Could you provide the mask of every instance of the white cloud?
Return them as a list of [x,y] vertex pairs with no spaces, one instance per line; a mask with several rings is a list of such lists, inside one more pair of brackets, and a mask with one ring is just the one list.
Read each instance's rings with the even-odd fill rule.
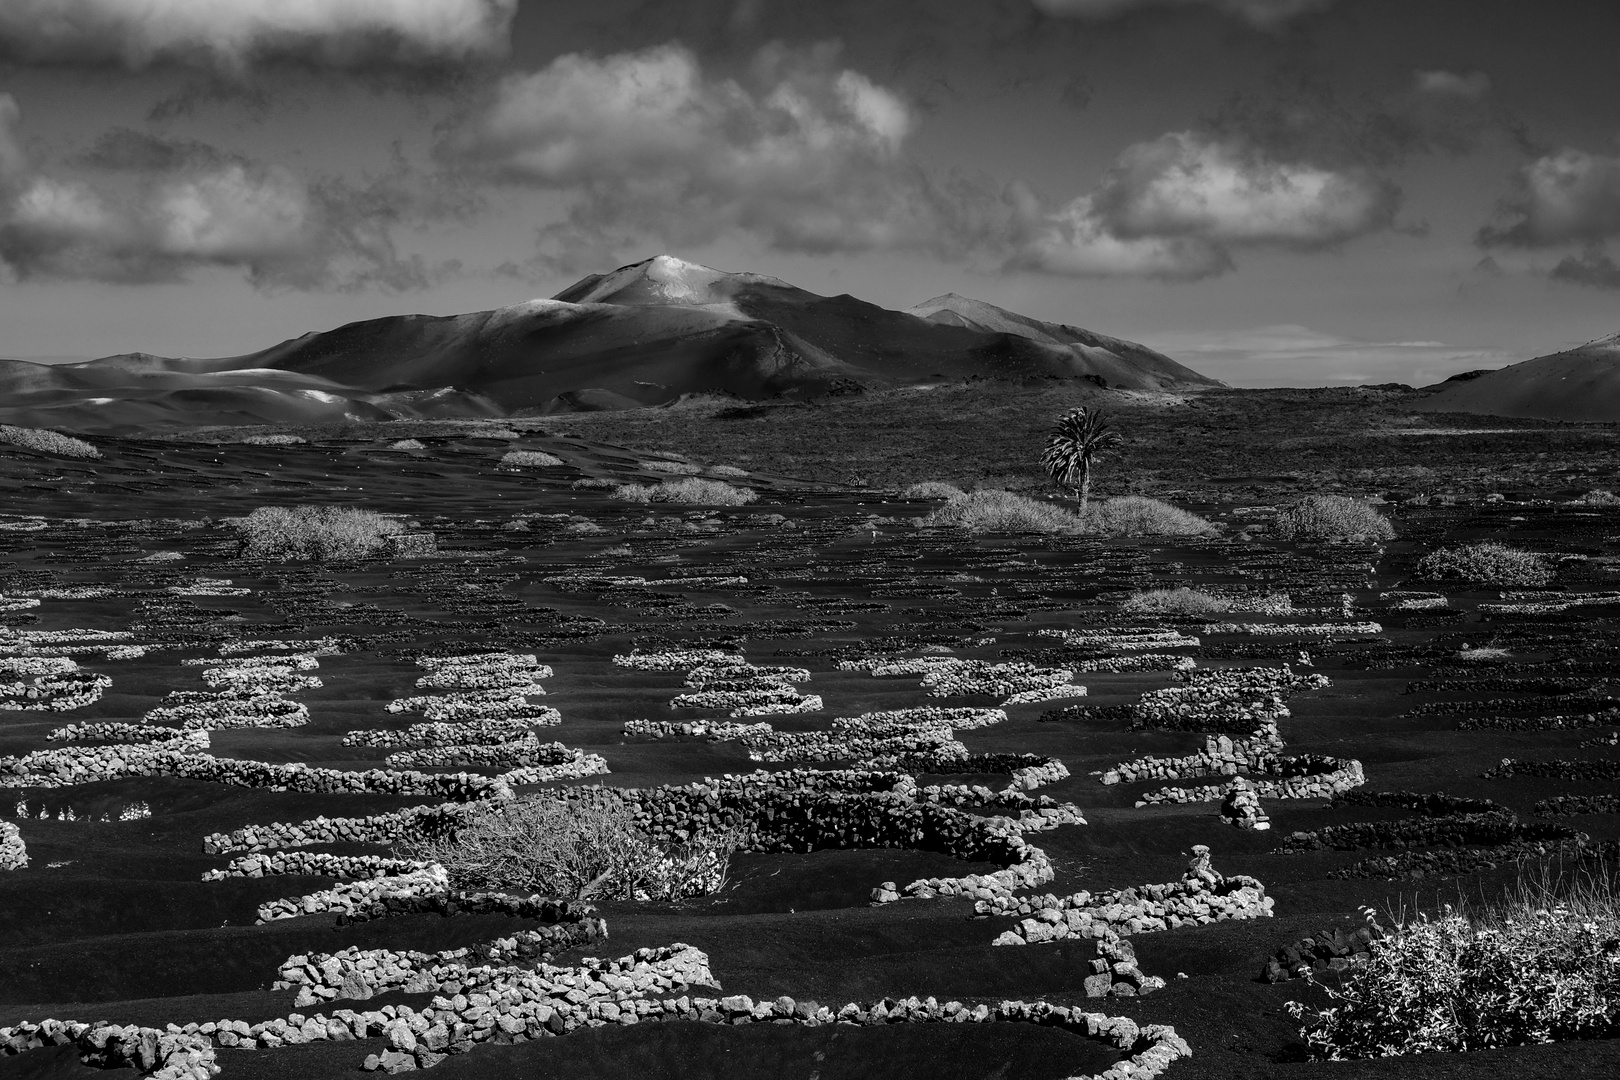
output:
[[1327,9],[1335,0],[1032,0],[1037,9],[1051,16],[1096,19],[1106,19],[1136,10],[1155,7],[1206,7],[1240,18],[1258,27],[1273,27],[1301,15]]
[[348,67],[379,63],[462,62],[477,58],[504,55],[518,0],[5,0],[0,3],[0,53],[26,62],[116,64],[136,70],[165,61],[192,64],[236,71],[265,56],[276,55],[329,66]]
[[906,160],[904,146],[916,122],[912,109],[899,95],[855,71],[838,67],[833,49],[796,50],[774,45],[761,50],[743,78],[712,77],[685,46],[671,44],[603,57],[566,54],[535,73],[508,76],[498,84],[492,98],[439,146],[445,161],[478,169],[508,183],[569,191],[576,197],[565,230],[580,250],[591,250],[610,234],[643,243],[698,244],[739,229],[784,250],[821,251],[882,249],[962,250],[1001,228],[1012,211],[997,192],[957,180],[932,178]]
[[1620,234],[1620,157],[1595,154],[1568,147],[1556,154],[1544,156],[1523,167],[1514,192],[1503,207],[1508,220],[1504,226],[1489,226],[1482,230],[1479,238],[1482,244],[1524,247],[1543,247],[1575,242],[1596,243]]
[[1010,268],[1035,270],[1074,277],[1141,277],[1165,280],[1194,280],[1218,275],[1232,269],[1231,257],[1220,247],[1195,237],[1120,237],[1096,214],[1090,197],[1085,195],[1052,214],[1010,263]]
[[1191,133],[1174,133],[1127,148],[1096,189],[1046,217],[1044,224],[1030,235],[1011,265],[1079,276],[1139,276],[1186,281],[1218,275],[1234,268],[1230,251],[1241,247],[1276,246],[1307,250],[1325,248],[1390,225],[1398,198],[1394,188],[1366,174],[1274,160],[1256,151]]
[[1390,224],[1395,202],[1388,186],[1362,173],[1326,169],[1302,163],[1279,162],[1229,143],[1183,132],[1170,134],[1126,149],[1096,195],[1096,205],[1115,233],[1129,237],[1195,236],[1218,244],[1275,244],[1312,247],[1337,243]]
[[18,279],[89,279],[133,283],[181,280],[194,270],[212,266],[241,270],[255,285],[272,288],[342,288],[374,283],[402,289],[422,284],[426,273],[417,261],[397,257],[387,231],[395,218],[386,205],[331,180],[313,184],[284,168],[221,152],[204,144],[173,142],[131,132],[116,132],[66,166],[38,167],[23,153],[18,132],[20,113],[10,95],[0,95],[0,262]]

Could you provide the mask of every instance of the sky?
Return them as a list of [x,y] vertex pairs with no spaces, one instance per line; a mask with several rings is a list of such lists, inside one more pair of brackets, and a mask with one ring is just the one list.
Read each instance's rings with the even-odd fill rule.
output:
[[484,310],[556,293],[577,279],[661,253],[902,309],[948,291],[1150,345],[1205,373],[1240,386],[1426,383],[1575,346],[1620,329],[1620,5],[1604,0],[484,0],[0,0],[0,356],[51,361],[140,351],[173,356],[231,356],[362,318]]

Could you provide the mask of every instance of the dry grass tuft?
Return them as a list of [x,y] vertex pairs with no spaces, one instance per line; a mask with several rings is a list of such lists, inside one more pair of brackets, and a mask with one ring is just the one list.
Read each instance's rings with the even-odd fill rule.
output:
[[1205,537],[1217,535],[1219,531],[1214,524],[1189,512],[1162,501],[1141,496],[1124,496],[1090,504],[1082,517],[1083,531],[1119,537],[1156,536]]
[[1083,531],[1080,517],[1062,506],[1001,490],[990,489],[952,495],[945,504],[916,521],[918,527],[957,527],[972,533],[1074,533]]
[[514,468],[530,466],[546,467],[563,465],[564,461],[555,455],[542,451],[514,450],[506,453],[502,458],[500,463],[503,467]]

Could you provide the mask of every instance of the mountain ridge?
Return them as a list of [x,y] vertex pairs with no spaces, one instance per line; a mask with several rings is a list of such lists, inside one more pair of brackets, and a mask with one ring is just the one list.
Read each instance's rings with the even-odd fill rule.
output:
[[1146,347],[1064,324],[1046,323],[952,293],[905,312],[887,309],[848,294],[820,296],[768,275],[728,272],[662,255],[582,278],[556,294],[488,310],[451,315],[406,314],[369,319],[302,334],[255,352],[220,358],[163,357],[131,352],[62,366],[0,361],[0,422],[110,431],[244,423],[321,423],[351,419],[446,418],[460,410],[476,417],[666,403],[689,393],[718,391],[746,399],[795,398],[968,378],[1081,378],[1116,389],[1194,390],[1224,386]]

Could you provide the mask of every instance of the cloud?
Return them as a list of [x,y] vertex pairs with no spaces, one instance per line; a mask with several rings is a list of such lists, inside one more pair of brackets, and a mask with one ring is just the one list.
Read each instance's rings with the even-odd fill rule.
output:
[[1309,386],[1401,382],[1410,385],[1429,385],[1464,371],[1500,367],[1519,359],[1502,350],[1454,345],[1437,341],[1371,341],[1335,335],[1299,325],[1283,324],[1233,330],[1166,333],[1145,342],[1199,370],[1236,386]]
[[1462,74],[1444,70],[1433,70],[1416,72],[1416,90],[1421,94],[1477,100],[1483,98],[1489,93],[1491,86],[1488,76],[1481,72]]
[[1270,28],[1302,15],[1327,9],[1335,0],[1031,0],[1037,9],[1050,16],[1102,20],[1140,9],[1171,7],[1202,7],[1240,18],[1257,27]]
[[1480,245],[1527,248],[1548,247],[1572,242],[1592,244],[1620,234],[1620,156],[1605,156],[1567,147],[1558,153],[1543,156],[1525,166],[1517,177],[1515,190],[1501,208],[1505,224],[1485,226],[1477,235]]
[[48,168],[37,167],[21,149],[18,105],[9,95],[0,95],[0,261],[16,279],[86,279],[130,283],[179,281],[203,267],[239,269],[255,287],[271,289],[355,288],[372,285],[401,290],[425,285],[430,272],[419,260],[399,257],[389,236],[404,211],[404,203],[386,182],[360,189],[334,180],[307,181],[285,168],[235,155],[201,143],[161,139],[133,131],[113,131],[88,150]]
[[819,252],[901,249],[961,253],[1006,228],[1014,207],[993,185],[959,176],[931,174],[911,163],[903,150],[918,120],[908,101],[856,71],[838,66],[836,48],[790,49],[776,44],[757,51],[745,76],[731,78],[708,75],[692,51],[678,43],[603,57],[566,54],[535,73],[507,76],[476,112],[452,124],[437,151],[443,162],[508,184],[566,191],[574,196],[568,220],[547,232],[553,244],[577,252],[597,250],[616,237],[640,237],[672,245],[700,244],[733,231],[749,233],[780,250]]
[[1186,131],[1128,147],[1095,190],[1048,216],[1044,227],[1028,241],[1011,265],[1079,276],[1136,276],[1189,281],[1233,270],[1232,249],[1265,246],[1317,251],[1392,225],[1400,193],[1386,182],[1358,170],[1336,171],[1304,163],[1278,161],[1250,148]]
[[116,65],[136,70],[172,62],[237,73],[258,60],[274,58],[338,68],[456,64],[505,54],[518,0],[5,0],[0,5],[0,56],[26,63]]
[[1550,271],[1550,276],[1555,280],[1597,288],[1620,289],[1620,264],[1600,249],[1592,248],[1577,255],[1566,256]]

